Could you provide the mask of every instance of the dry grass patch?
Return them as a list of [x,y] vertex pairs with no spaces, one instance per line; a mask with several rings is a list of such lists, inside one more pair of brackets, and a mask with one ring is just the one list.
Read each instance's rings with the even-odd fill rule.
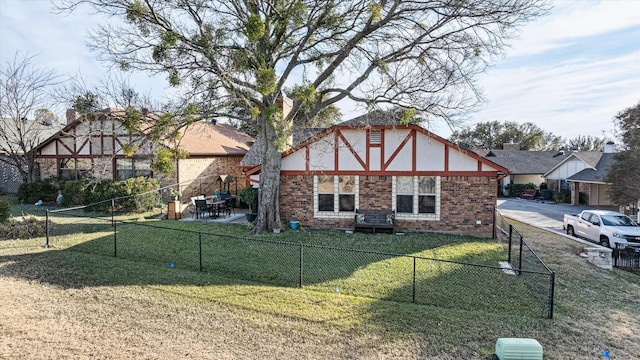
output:
[[[525,316],[450,309],[347,296],[342,294],[263,285],[193,271],[57,248],[41,249],[42,239],[0,241],[0,291],[3,295],[0,328],[0,358],[48,359],[52,358],[233,359],[294,358],[315,359],[338,358],[365,359],[491,359],[497,337],[534,337],[544,345],[545,359],[596,359],[606,347],[615,359],[640,358],[640,345],[635,331],[640,328],[639,277],[616,270],[608,271],[597,269],[578,256],[581,245],[563,237],[517,224],[533,247],[557,274],[555,319],[551,320]],[[405,244],[416,251],[428,251],[408,237]],[[374,242],[387,243],[381,236]]]

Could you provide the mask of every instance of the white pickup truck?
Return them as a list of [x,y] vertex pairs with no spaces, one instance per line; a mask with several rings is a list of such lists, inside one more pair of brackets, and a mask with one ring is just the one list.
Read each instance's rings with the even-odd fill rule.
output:
[[563,227],[569,235],[578,236],[611,248],[632,246],[635,247],[640,247],[640,226],[632,219],[628,216],[618,212],[599,210],[586,210],[576,215],[568,214],[564,214]]

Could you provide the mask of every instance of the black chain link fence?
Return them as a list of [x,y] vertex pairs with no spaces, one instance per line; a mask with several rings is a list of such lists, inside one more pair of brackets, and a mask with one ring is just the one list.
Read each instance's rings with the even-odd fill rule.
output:
[[[519,245],[507,247],[514,253],[512,257],[518,259],[512,267],[489,266],[414,256],[270,240],[257,237],[249,238],[170,228],[148,223],[120,219],[114,214],[90,216],[82,207],[64,211],[56,210],[47,213],[47,243],[73,241],[73,250],[149,263],[175,266],[181,269],[205,272],[232,279],[288,287],[302,287],[310,290],[402,302],[410,302],[450,308],[521,314],[552,318],[554,275],[525,243],[521,236],[510,236]],[[501,242],[506,242],[503,236],[496,239]],[[69,240],[68,234],[74,234],[73,240]]]

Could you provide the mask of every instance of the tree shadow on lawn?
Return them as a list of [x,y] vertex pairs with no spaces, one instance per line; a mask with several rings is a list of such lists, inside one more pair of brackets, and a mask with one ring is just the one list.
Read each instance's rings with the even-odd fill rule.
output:
[[[66,288],[139,285],[144,286],[185,286],[178,294],[217,301],[228,301],[235,305],[238,298],[248,296],[260,300],[244,307],[261,306],[262,301],[267,302],[271,292],[298,287],[301,281],[306,290],[319,291],[318,296],[351,309],[350,301],[363,302],[349,296],[383,300],[363,301],[367,304],[355,316],[373,326],[372,331],[390,332],[389,336],[409,333],[420,339],[428,338],[430,342],[443,341],[442,336],[456,336],[449,323],[453,321],[458,329],[475,335],[463,318],[489,316],[500,317],[492,306],[514,302],[491,290],[491,285],[498,284],[501,291],[507,288],[514,277],[484,266],[469,274],[465,266],[454,262],[415,258],[416,277],[415,290],[417,304],[434,305],[438,308],[411,305],[414,294],[413,275],[414,257],[323,246],[268,241],[257,238],[238,238],[152,227],[118,225],[115,239],[109,228],[98,227],[99,233],[80,233],[66,239],[58,238],[52,240],[56,248],[25,254],[0,256],[0,273],[9,276],[24,278]],[[477,247],[460,250],[464,243],[409,245],[416,255],[439,253],[454,261],[475,258],[487,263],[494,263],[502,251],[499,246]],[[320,313],[327,302],[317,304],[313,314]],[[443,307],[446,313],[464,313],[460,318],[443,314]],[[308,314],[296,315],[291,305],[290,315],[305,318]],[[293,292],[293,298],[307,297]],[[431,349],[425,348],[425,354],[432,354]],[[275,311],[277,304],[266,311]],[[489,309],[489,314],[484,314],[483,309]],[[305,272],[300,274],[301,263]]]

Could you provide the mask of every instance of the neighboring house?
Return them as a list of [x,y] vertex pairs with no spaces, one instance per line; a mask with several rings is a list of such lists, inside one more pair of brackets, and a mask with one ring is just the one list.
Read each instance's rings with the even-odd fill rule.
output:
[[510,174],[500,181],[499,187],[502,191],[501,195],[509,195],[505,187],[510,184],[525,184],[532,183],[538,187],[544,182],[546,182],[544,175],[547,171],[569,156],[569,153],[562,151],[535,151],[513,150],[487,150],[476,152],[495,163],[509,169]]
[[[66,180],[70,180],[90,177],[119,180],[140,176],[154,177],[151,166],[153,161],[154,147],[162,145],[153,144],[142,134],[134,134],[124,129],[119,120],[124,111],[115,109],[106,109],[85,117],[77,117],[74,111],[67,112],[68,122],[67,126],[38,146],[36,158],[40,164],[41,178],[54,176]],[[228,180],[241,178],[242,174],[238,165],[254,139],[229,125],[205,121],[198,121],[182,129],[182,136],[179,147],[187,151],[188,155],[186,159],[177,160],[173,176],[169,178],[160,177],[162,185],[179,183],[183,199],[200,194],[212,194],[219,187],[225,186],[234,194],[236,190]],[[138,147],[132,156],[125,155],[123,148],[128,142]]]
[[20,171],[15,165],[15,161],[11,159],[11,155],[20,156],[24,155],[20,149],[19,142],[26,142],[27,147],[35,147],[43,141],[51,136],[62,128],[62,126],[53,122],[44,124],[35,122],[31,120],[24,120],[31,122],[18,133],[15,122],[10,119],[0,119],[0,126],[4,129],[12,129],[13,131],[3,130],[3,134],[0,138],[0,192],[12,193],[16,193],[23,181]]
[[[571,189],[571,203],[575,205],[579,203],[579,194],[582,193],[588,197],[587,205],[597,206],[598,205],[610,205],[612,204],[606,192],[610,185],[606,180],[611,165],[615,154],[615,143],[609,142],[605,145],[604,152],[597,152],[593,151],[583,152],[574,152],[544,174],[551,188],[552,184],[556,190]],[[573,186],[567,187],[562,184],[570,184]]]
[[[306,225],[328,228],[353,228],[355,209],[388,209],[397,211],[395,224],[399,231],[436,231],[490,236],[497,197],[497,185],[500,178],[508,172],[506,168],[446,140],[416,125],[391,124],[385,113],[373,112],[325,129],[313,135],[282,154],[280,185],[280,214],[283,221],[296,220]],[[261,166],[249,167],[257,163],[254,149],[242,163],[254,183],[258,178]]]

